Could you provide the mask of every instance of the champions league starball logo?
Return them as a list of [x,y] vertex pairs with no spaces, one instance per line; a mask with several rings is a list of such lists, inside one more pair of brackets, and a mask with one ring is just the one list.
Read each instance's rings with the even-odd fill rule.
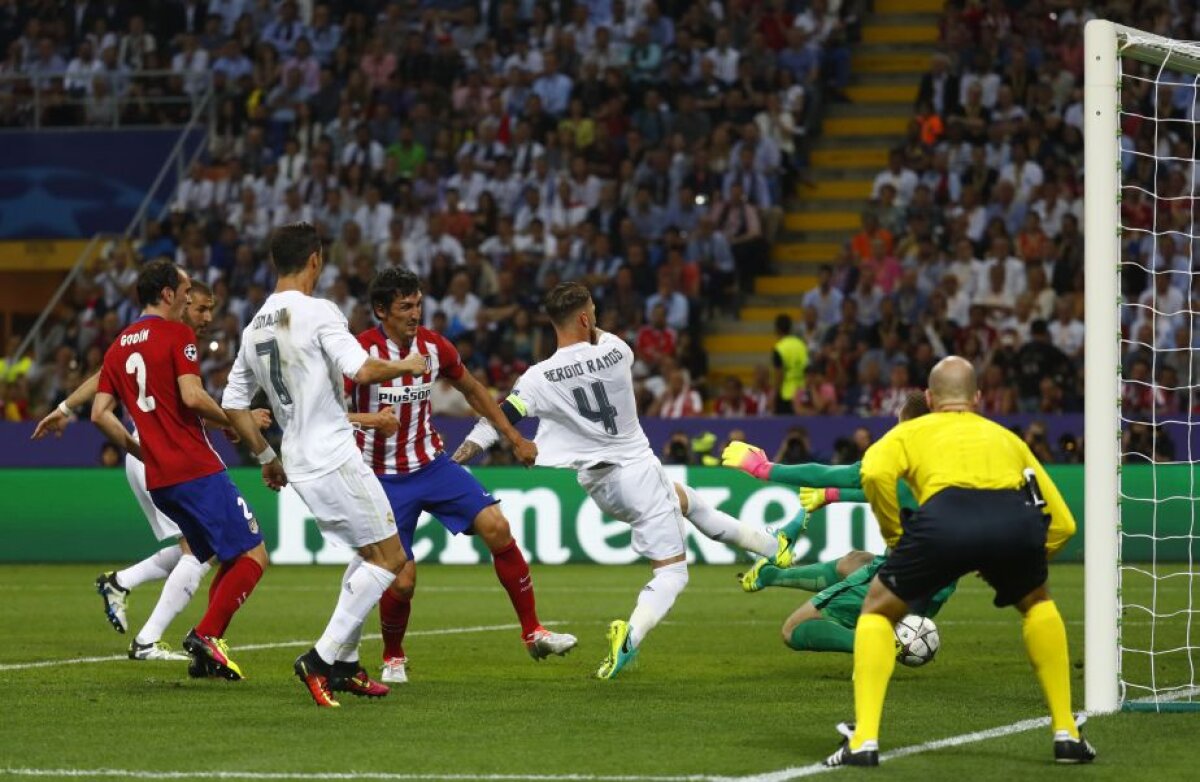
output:
[[52,238],[83,237],[96,232],[122,229],[142,202],[146,192],[113,178],[84,170],[51,166],[0,167],[0,238]]
[[195,344],[188,344],[183,351],[186,359],[190,362],[194,362],[197,360],[198,352]]

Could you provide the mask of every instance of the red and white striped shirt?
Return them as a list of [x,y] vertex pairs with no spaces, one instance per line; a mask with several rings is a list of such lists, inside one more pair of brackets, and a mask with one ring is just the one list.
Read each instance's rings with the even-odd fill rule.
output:
[[359,413],[373,413],[389,405],[394,406],[399,423],[398,433],[389,437],[373,431],[356,431],[356,439],[365,461],[377,474],[387,475],[412,473],[430,463],[443,449],[443,442],[431,423],[431,395],[434,382],[441,376],[456,381],[465,371],[456,349],[446,338],[431,330],[420,326],[411,344],[402,348],[390,339],[379,326],[358,334],[358,340],[371,356],[384,360],[400,360],[414,349],[426,357],[426,372],[420,376],[406,376],[374,385],[356,385],[347,378],[346,391],[353,408]]

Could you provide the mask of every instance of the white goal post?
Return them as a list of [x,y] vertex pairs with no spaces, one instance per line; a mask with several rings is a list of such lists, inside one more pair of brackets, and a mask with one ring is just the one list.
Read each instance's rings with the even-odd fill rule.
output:
[[[1197,201],[1196,125],[1200,120],[1195,91],[1200,82],[1200,45],[1170,39],[1096,19],[1085,27],[1084,145],[1085,201],[1085,371],[1085,699],[1088,712],[1103,713],[1125,708],[1196,707],[1197,681],[1192,631],[1195,568],[1192,559],[1197,546],[1195,472],[1191,453],[1192,379],[1170,386],[1153,373],[1135,381],[1121,363],[1126,351],[1143,350],[1159,367],[1174,366],[1171,354],[1186,354],[1189,368],[1198,344],[1193,325],[1200,303],[1161,307],[1156,288],[1160,275],[1182,283],[1190,303],[1200,246],[1194,211],[1189,225],[1160,224],[1159,217],[1177,204],[1193,210]],[[1180,461],[1131,447],[1123,454],[1122,435],[1132,425],[1151,427],[1154,443],[1163,424],[1187,426],[1188,446]],[[1154,488],[1149,497],[1132,496],[1122,482],[1122,461],[1146,461]],[[1122,500],[1132,514],[1133,503],[1144,503],[1152,520],[1149,534],[1122,532]],[[1159,244],[1167,236],[1187,243],[1186,262],[1179,270],[1159,261]],[[1150,204],[1150,224],[1123,225],[1122,194]],[[1150,283],[1147,301],[1122,302],[1122,272],[1131,272]],[[1121,138],[1124,119],[1153,131],[1152,151],[1136,147],[1138,141]],[[1186,119],[1159,110],[1175,92],[1190,89],[1193,103],[1182,110]],[[1149,563],[1122,563],[1122,553],[1133,538],[1150,546]],[[1159,561],[1160,541],[1164,547],[1181,543],[1187,559],[1186,569]],[[1169,189],[1160,193],[1158,183],[1184,170],[1192,186],[1184,197]],[[1149,414],[1131,415],[1121,404],[1133,390],[1148,396]],[[1185,347],[1159,340],[1171,325],[1183,322],[1192,339]],[[1191,505],[1191,526],[1183,535],[1164,532],[1182,513],[1179,502]],[[1190,159],[1168,148],[1181,124],[1191,148]],[[1134,315],[1151,321],[1149,342],[1130,333]],[[1168,483],[1182,474],[1188,490],[1160,494],[1160,479]],[[1126,180],[1123,172],[1146,159],[1153,174]],[[1170,608],[1164,594],[1181,595],[1186,590],[1186,607]],[[1141,94],[1140,106],[1122,106],[1122,95]],[[1123,574],[1147,585],[1144,593],[1130,593],[1133,586]],[[1178,410],[1178,397],[1188,399],[1186,421]],[[1164,393],[1176,401],[1159,409]]]

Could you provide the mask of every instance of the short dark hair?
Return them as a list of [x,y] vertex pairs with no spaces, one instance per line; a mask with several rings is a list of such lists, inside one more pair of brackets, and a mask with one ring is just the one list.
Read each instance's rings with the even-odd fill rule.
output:
[[387,312],[397,298],[404,298],[420,292],[421,288],[420,280],[415,273],[405,268],[397,267],[390,267],[381,272],[374,277],[369,286],[369,297],[373,313],[378,317],[380,312]]
[[790,315],[782,313],[775,317],[774,327],[777,334],[782,335],[786,335],[791,333],[793,328],[793,321]]
[[910,393],[905,400],[899,415],[900,421],[907,421],[915,419],[925,415],[931,412],[926,399],[924,391],[915,391]]
[[164,258],[149,263],[142,267],[138,275],[136,286],[137,294],[140,304],[144,307],[159,304],[162,300],[162,291],[165,287],[175,291],[180,286],[180,269],[171,261]]
[[281,276],[287,276],[301,271],[312,254],[321,252],[321,242],[314,226],[306,222],[280,226],[272,234],[270,240],[270,257],[277,274]]
[[577,282],[565,282],[558,285],[548,293],[545,299],[545,309],[552,322],[556,325],[563,325],[574,315],[584,308],[591,299],[591,294],[587,287]]
[[211,288],[207,283],[195,278],[191,278],[191,293],[198,293],[213,298],[213,292]]

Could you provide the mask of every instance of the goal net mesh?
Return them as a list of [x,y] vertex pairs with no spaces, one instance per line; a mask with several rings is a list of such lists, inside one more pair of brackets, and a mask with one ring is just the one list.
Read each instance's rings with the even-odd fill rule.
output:
[[[1197,686],[1198,636],[1195,560],[1198,550],[1196,463],[1200,455],[1200,319],[1200,237],[1197,230],[1200,143],[1198,89],[1200,85],[1200,45],[1123,34],[1118,45],[1119,189],[1120,341],[1120,494],[1121,498],[1119,590],[1121,614],[1119,660],[1122,695],[1125,708],[1163,710],[1200,708],[1200,690]],[[1105,226],[1088,226],[1088,230],[1112,230]]]

